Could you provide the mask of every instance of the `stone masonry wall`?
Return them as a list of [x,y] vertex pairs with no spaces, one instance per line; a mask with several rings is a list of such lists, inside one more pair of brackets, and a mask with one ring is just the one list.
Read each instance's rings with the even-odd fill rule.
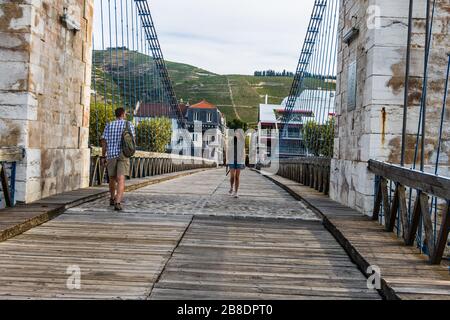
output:
[[[17,201],[29,202],[58,193],[88,186],[89,176],[89,158],[88,139],[92,36],[93,0],[28,0],[10,1],[0,0],[0,147],[11,146],[20,146],[26,149],[26,157],[18,167],[16,190]],[[64,7],[68,8],[69,14],[80,23],[81,28],[79,32],[69,31],[60,20]]]
[[[367,169],[367,160],[374,159],[400,164],[404,86],[407,34],[408,0],[341,0],[340,25],[341,38],[338,56],[338,72],[336,105],[337,119],[335,138],[334,157],[332,161],[330,194],[332,198],[369,215],[373,209],[374,177]],[[443,100],[447,54],[450,48],[449,31],[450,5],[448,0],[437,0],[436,14],[433,31],[433,47],[430,58],[427,109],[426,148],[425,157],[428,171],[432,171],[436,156],[440,114]],[[406,163],[410,165],[413,161],[422,87],[423,61],[425,38],[425,0],[416,0],[414,8],[410,89],[407,132],[408,136]],[[450,102],[449,100],[444,128],[444,140],[440,164],[442,173],[448,175],[450,163]],[[353,61],[357,61],[357,89],[356,108],[349,111],[347,98],[348,84],[348,66]],[[357,17],[357,25],[360,30],[358,37],[348,45],[342,42],[342,36],[351,28],[353,15]],[[367,23],[376,8],[379,8],[379,27],[370,28]]]

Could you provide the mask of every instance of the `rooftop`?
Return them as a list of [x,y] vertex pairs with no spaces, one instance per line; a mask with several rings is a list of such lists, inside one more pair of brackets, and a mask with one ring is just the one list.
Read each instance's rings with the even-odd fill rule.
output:
[[196,104],[190,106],[189,108],[202,109],[216,109],[218,108],[214,105],[205,100],[202,100],[202,101]]
[[[313,90],[311,89],[307,89],[302,92],[296,99],[294,106],[295,109],[316,109],[325,108],[330,109],[330,113],[334,111],[335,91],[326,90],[320,89]],[[282,101],[282,106],[286,106],[289,97],[287,97]]]
[[[267,104],[260,104],[259,113],[259,121],[265,124],[276,123],[281,122],[279,118],[281,114],[285,113],[285,106],[281,105]],[[292,113],[295,114],[301,115],[305,117],[309,117],[313,116],[311,111],[299,110]],[[302,121],[298,121],[294,119],[294,120],[290,121],[290,125],[302,124]]]
[[[315,113],[311,110],[293,110],[289,113],[295,114],[299,114],[307,116],[310,116],[314,114]],[[287,111],[283,108],[279,109],[273,110],[279,113],[286,113]]]
[[160,103],[141,103],[137,105],[134,115],[137,117],[149,118],[156,117],[171,117],[170,107],[168,104]]
[[[168,111],[170,110],[170,105],[163,103],[142,103],[137,105],[134,115],[136,117],[148,118],[161,117],[166,117],[173,118],[172,112]],[[184,117],[186,114],[186,112],[189,106],[183,103],[179,103],[179,107]]]

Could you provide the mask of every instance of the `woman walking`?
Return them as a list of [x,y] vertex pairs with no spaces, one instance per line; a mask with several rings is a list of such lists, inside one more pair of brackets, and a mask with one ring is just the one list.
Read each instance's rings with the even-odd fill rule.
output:
[[235,198],[239,198],[238,192],[240,185],[240,178],[241,170],[245,169],[245,136],[242,128],[235,131],[231,130],[229,136],[227,152],[227,165],[229,170],[230,178],[230,187],[229,194]]

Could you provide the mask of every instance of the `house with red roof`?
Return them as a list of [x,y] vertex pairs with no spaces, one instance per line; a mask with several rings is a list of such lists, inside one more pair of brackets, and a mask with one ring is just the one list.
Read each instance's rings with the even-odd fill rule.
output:
[[198,156],[202,155],[215,160],[221,165],[223,162],[224,136],[226,124],[224,115],[220,111],[215,105],[205,100],[203,100],[198,103],[191,105],[187,108],[186,114],[187,128],[192,135],[192,153]]

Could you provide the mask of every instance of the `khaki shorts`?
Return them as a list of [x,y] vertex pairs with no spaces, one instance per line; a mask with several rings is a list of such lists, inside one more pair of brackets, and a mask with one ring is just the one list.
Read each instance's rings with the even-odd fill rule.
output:
[[130,174],[130,159],[126,157],[125,157],[122,152],[118,159],[117,158],[111,159],[107,161],[107,165],[108,175],[110,177],[125,176],[129,176]]

